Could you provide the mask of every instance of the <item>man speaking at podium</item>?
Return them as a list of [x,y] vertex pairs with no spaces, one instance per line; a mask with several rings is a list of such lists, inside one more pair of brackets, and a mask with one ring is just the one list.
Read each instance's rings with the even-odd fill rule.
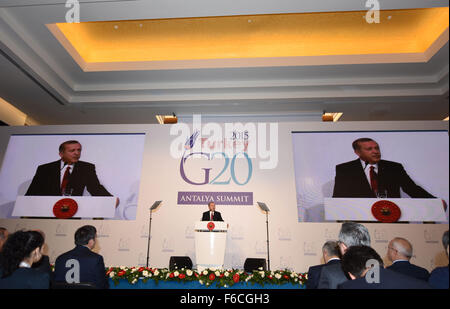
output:
[[78,196],[82,196],[85,187],[92,196],[112,196],[100,183],[96,174],[95,165],[84,161],[80,161],[82,146],[78,141],[70,140],[61,144],[59,148],[59,155],[61,159],[57,161],[41,165],[37,169],[36,173],[25,195],[30,196],[59,196],[63,195]]
[[352,145],[355,153],[359,158],[355,160],[337,165],[334,189],[333,194],[333,198],[374,198],[378,197],[385,198],[400,198],[400,188],[412,198],[433,198],[435,197],[419,186],[410,178],[401,164],[396,162],[381,160],[381,154],[379,146],[377,142],[369,138],[361,138],[354,141]]
[[223,221],[223,220],[220,213],[221,212],[215,211],[215,203],[210,201],[208,205],[209,211],[204,212],[202,217],[202,221]]

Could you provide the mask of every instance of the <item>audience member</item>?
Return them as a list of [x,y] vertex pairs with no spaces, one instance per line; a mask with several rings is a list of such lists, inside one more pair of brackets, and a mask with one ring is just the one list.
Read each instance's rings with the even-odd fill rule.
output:
[[[347,222],[342,224],[341,229],[339,235],[339,240],[338,244],[342,255],[346,254],[345,253],[350,247],[360,245],[370,246],[370,235],[366,227],[361,224],[352,222]],[[319,289],[336,289],[338,285],[348,280],[349,279],[342,269],[340,263],[335,263],[337,264],[327,265],[322,268],[318,286]]]
[[0,227],[0,253],[2,250],[2,248],[8,237],[8,233],[9,234],[7,229],[3,227]]
[[319,281],[321,272],[323,266],[327,265],[340,264],[340,256],[341,256],[339,247],[338,242],[334,241],[327,241],[322,248],[322,253],[325,264],[318,265],[310,267],[308,271],[308,279],[306,285],[306,289],[317,289]]
[[420,280],[383,268],[383,261],[376,251],[370,247],[366,246],[351,246],[342,257],[342,270],[349,275],[352,280],[341,283],[338,287],[340,289],[429,289],[430,287],[427,282]]
[[8,237],[4,245],[0,259],[0,289],[49,289],[49,274],[30,268],[33,264],[41,259],[41,252],[44,240],[40,233],[33,231],[17,231]]
[[397,237],[392,239],[388,245],[387,258],[393,263],[387,269],[421,280],[428,281],[429,273],[426,269],[410,263],[410,260],[413,255],[413,248],[410,242],[403,238]]
[[[85,225],[78,229],[75,234],[75,248],[59,256],[56,260],[54,278],[55,282],[80,283],[91,283],[97,288],[108,288],[109,286],[108,280],[106,276],[104,261],[102,256],[91,251],[95,247],[96,239],[96,227],[89,225]],[[74,278],[79,278],[79,282],[67,282],[66,275],[70,277],[72,276],[73,271],[76,271],[77,267],[70,263],[65,263],[70,260],[75,260],[79,266],[79,276],[74,275]]]
[[[32,267],[34,269],[40,270],[40,271],[48,273],[50,277],[50,281],[52,281],[53,272],[52,274],[49,258],[46,254],[45,256],[43,253],[41,259],[33,264]],[[45,244],[45,234],[43,231],[39,230],[34,230],[37,232],[41,234],[44,240],[44,246]]]
[[[429,278],[429,284],[430,284],[432,288],[439,289],[448,289],[449,287],[449,267],[448,265],[443,267],[438,267],[433,270]],[[449,253],[449,231],[446,231],[443,235],[442,239],[442,243],[446,252],[447,257],[448,259]]]

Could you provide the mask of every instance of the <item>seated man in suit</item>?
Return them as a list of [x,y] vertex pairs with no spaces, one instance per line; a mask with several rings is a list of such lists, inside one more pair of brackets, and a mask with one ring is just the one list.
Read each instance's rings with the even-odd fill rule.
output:
[[387,269],[421,280],[428,281],[429,276],[429,272],[424,268],[415,265],[410,263],[410,260],[413,254],[413,249],[411,243],[407,240],[403,238],[397,237],[390,241],[388,245],[387,258],[393,263]]
[[209,211],[204,212],[202,216],[202,221],[224,221],[221,216],[220,212],[216,211],[215,210],[215,204],[214,202],[210,202],[208,205]]
[[[339,242],[338,242],[341,255],[344,255],[350,247],[361,245],[370,246],[371,241],[370,235],[367,228],[361,224],[352,222],[347,222],[342,224],[339,236]],[[340,262],[332,265],[327,265],[322,268],[318,286],[319,289],[336,289],[338,285],[350,279],[347,274],[343,272]]]
[[[96,227],[89,225],[85,225],[78,229],[75,234],[75,248],[57,257],[55,264],[54,278],[55,282],[80,283],[92,283],[96,288],[103,289],[109,288],[108,279],[106,275],[104,262],[102,256],[91,251],[95,247],[96,239]],[[70,260],[75,260],[78,265],[74,266],[71,262],[67,267],[66,262]],[[73,279],[76,282],[68,282],[67,278]]]
[[[436,268],[432,271],[428,281],[432,288],[437,289],[449,289],[449,266],[447,265],[448,266],[438,267]],[[442,239],[442,243],[446,252],[447,257],[448,259],[449,253],[449,231],[447,230],[443,235]]]
[[112,196],[99,182],[95,169],[95,165],[90,163],[79,160],[81,156],[82,146],[78,141],[72,140],[60,144],[59,151],[60,160],[45,164],[39,166],[33,179],[25,195],[30,196],[59,196],[63,195],[82,196],[85,188],[93,196]]
[[306,285],[306,289],[316,289],[318,285],[322,268],[326,265],[330,265],[339,264],[340,266],[340,255],[341,257],[339,246],[336,241],[326,241],[322,248],[322,253],[325,264],[318,265],[310,267],[308,271],[308,279]]
[[8,237],[9,233],[7,229],[3,227],[0,227],[0,253],[2,250],[3,244],[5,243]]
[[354,141],[352,146],[359,159],[337,165],[333,195],[336,198],[344,197],[351,198],[374,198],[379,197],[400,198],[400,188],[412,198],[433,198],[435,197],[419,186],[410,178],[401,164],[391,161],[381,160],[381,155],[380,148],[377,142],[369,138],[361,138]]
[[32,268],[33,264],[41,259],[44,240],[40,233],[33,231],[17,231],[10,236],[5,243],[0,258],[0,289],[49,289],[49,274]]
[[353,246],[347,250],[347,251],[342,258],[342,270],[349,275],[352,280],[346,281],[338,286],[339,289],[429,289],[430,287],[426,282],[383,268],[383,261],[376,251],[370,247],[366,246]]

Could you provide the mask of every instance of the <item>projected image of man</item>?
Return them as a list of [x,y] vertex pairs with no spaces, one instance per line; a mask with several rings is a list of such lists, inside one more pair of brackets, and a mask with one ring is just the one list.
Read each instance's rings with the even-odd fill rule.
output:
[[93,196],[113,196],[100,183],[95,170],[95,165],[91,163],[80,161],[82,146],[78,141],[70,140],[61,144],[59,148],[59,153],[60,159],[56,161],[39,166],[33,179],[25,195],[32,196],[59,196],[63,195],[78,196],[82,196],[85,188]]
[[435,198],[429,193],[413,181],[406,172],[402,164],[395,162],[381,159],[381,151],[378,143],[372,139],[368,138],[361,138],[354,141],[352,144],[353,149],[358,158],[355,160],[340,164],[336,166],[336,173],[333,197],[362,198],[400,198],[400,189],[413,198]]

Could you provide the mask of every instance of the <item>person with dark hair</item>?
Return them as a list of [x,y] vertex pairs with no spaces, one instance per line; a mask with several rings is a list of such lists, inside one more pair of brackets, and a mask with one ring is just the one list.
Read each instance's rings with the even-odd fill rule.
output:
[[9,233],[7,229],[3,227],[0,227],[0,253],[2,250],[2,248],[8,237]]
[[338,289],[429,289],[430,287],[426,282],[383,268],[383,262],[380,256],[373,248],[366,246],[351,246],[343,256],[341,264],[343,270],[352,279],[338,285]]
[[203,213],[202,217],[202,221],[223,221],[222,216],[221,218],[221,213],[215,210],[215,203],[213,202],[209,202],[208,206],[209,210]]
[[341,256],[339,247],[337,241],[326,241],[322,248],[322,254],[325,264],[311,266],[308,271],[308,279],[306,285],[306,289],[317,289],[319,281],[322,268],[326,265],[331,265],[340,264],[340,258]]
[[392,239],[388,245],[387,255],[388,259],[392,262],[392,265],[386,268],[393,271],[425,281],[428,281],[429,273],[426,269],[416,265],[409,263],[413,255],[413,248],[411,243],[406,239],[399,237],[395,237],[397,238]]
[[44,240],[40,233],[33,231],[17,231],[9,236],[3,247],[0,259],[0,289],[49,289],[49,274],[44,272],[30,268],[33,264],[41,259]]
[[[371,246],[371,238],[368,229],[364,225],[353,222],[346,222],[342,224],[339,234],[339,239],[338,244],[341,255],[344,255],[348,248],[360,245]],[[341,265],[336,263],[337,264],[323,266],[320,276],[318,287],[320,289],[336,289],[338,285],[350,279],[347,274],[343,272]]]
[[[32,267],[34,269],[40,270],[40,271],[48,273],[50,277],[50,283],[52,280],[53,272],[52,272],[48,255],[42,254],[41,259],[33,264]],[[45,244],[45,234],[43,231],[39,230],[34,230],[37,232],[41,234],[44,240],[44,244],[43,247]]]
[[100,183],[95,170],[95,165],[90,163],[79,160],[81,156],[82,146],[78,141],[70,140],[61,144],[59,148],[59,153],[60,159],[56,161],[39,166],[33,179],[25,195],[30,196],[59,196],[63,195],[82,196],[85,188],[93,196],[112,196]]
[[[431,273],[428,281],[432,288],[437,289],[449,289],[449,265],[447,265],[447,266],[435,268]],[[449,232],[448,230],[443,234],[442,239],[442,243],[448,259],[449,253]]]
[[89,283],[100,289],[105,289],[109,288],[108,278],[106,276],[104,261],[102,256],[92,251],[96,243],[96,228],[90,225],[86,225],[79,228],[75,233],[74,237],[76,247],[73,249],[57,257],[55,264],[54,281],[56,282],[75,283]]
[[359,138],[352,143],[353,150],[358,157],[356,160],[351,161],[337,165],[333,195],[334,198],[375,198],[377,197],[400,198],[400,189],[413,198],[436,198],[419,186],[410,178],[401,164],[396,162],[382,160],[380,148],[377,142],[369,138]]

